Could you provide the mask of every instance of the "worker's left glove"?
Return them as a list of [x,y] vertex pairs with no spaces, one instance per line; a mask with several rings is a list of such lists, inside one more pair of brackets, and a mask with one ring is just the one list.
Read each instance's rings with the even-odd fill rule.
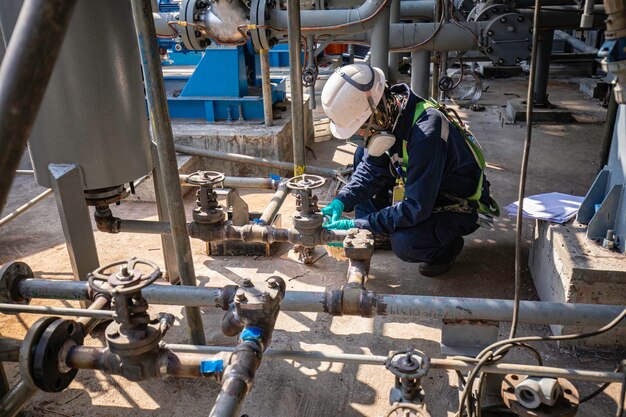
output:
[[341,219],[343,220],[338,220],[324,225],[323,227],[330,230],[347,230],[353,228],[355,228],[355,224],[354,220],[346,219]]

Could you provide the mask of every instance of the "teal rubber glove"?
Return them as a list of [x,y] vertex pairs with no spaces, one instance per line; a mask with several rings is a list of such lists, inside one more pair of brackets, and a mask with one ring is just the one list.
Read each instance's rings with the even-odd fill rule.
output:
[[333,223],[339,221],[345,207],[341,201],[337,199],[333,199],[327,206],[321,209],[321,213],[326,216],[330,217],[329,223]]
[[325,228],[331,230],[347,230],[353,228],[355,228],[355,224],[354,220],[348,219],[341,219],[343,220],[338,220],[334,222],[331,222],[323,226]]

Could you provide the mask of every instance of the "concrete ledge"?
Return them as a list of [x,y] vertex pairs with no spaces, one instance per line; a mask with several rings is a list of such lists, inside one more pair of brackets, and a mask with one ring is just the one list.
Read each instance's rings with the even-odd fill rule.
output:
[[[533,107],[532,118],[533,122],[556,123],[573,123],[577,121],[569,110],[560,108],[543,108],[536,106]],[[526,119],[526,100],[519,98],[507,100],[506,113],[511,122],[524,122]]]
[[[586,238],[586,227],[577,223],[561,225],[537,220],[529,260],[529,266],[533,281],[541,300],[559,302],[624,305],[626,298],[626,256],[617,252],[605,250],[593,241]],[[573,347],[591,349],[606,349],[613,350],[626,347],[626,328],[618,328],[596,337],[561,343],[562,347]],[[570,334],[593,330],[586,328],[553,325],[551,328],[554,334]]]

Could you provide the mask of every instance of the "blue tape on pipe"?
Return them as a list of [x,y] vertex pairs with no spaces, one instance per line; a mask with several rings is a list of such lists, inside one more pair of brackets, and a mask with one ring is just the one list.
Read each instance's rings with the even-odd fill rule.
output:
[[219,359],[221,360],[205,360],[200,362],[200,372],[203,374],[212,374],[218,372],[222,372],[223,370],[223,360]]
[[262,332],[260,328],[252,327],[248,327],[243,330],[239,338],[243,341],[249,341],[258,342],[261,340],[261,336]]

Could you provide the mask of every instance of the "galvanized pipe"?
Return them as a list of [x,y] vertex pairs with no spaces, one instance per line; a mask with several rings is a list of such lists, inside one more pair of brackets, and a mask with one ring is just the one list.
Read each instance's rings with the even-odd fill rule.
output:
[[19,314],[57,315],[79,317],[86,317],[100,319],[114,319],[116,314],[112,311],[107,311],[87,309],[41,306],[35,306],[19,304],[0,303],[0,312],[4,313]]
[[58,56],[77,0],[25,0],[18,19],[0,66],[0,210],[4,207],[12,183],[28,139],[30,135]]
[[389,77],[389,58],[390,22],[390,12],[389,1],[380,13],[372,30],[370,43],[371,63],[372,67],[376,67],[382,70],[386,79]]
[[[495,374],[507,374],[511,373],[547,377],[560,377],[577,380],[595,382],[620,382],[623,377],[623,373],[552,367],[523,365],[507,363],[498,363],[491,365],[487,365],[480,369],[484,372]],[[264,352],[264,359],[271,360],[281,360],[288,359],[303,362],[332,362],[356,364],[384,365],[388,356],[375,355],[334,353],[323,351],[300,351],[269,349]],[[215,354],[234,351],[235,347],[215,346],[199,346],[176,344],[167,344],[166,348],[176,353],[192,353]],[[457,370],[463,372],[469,372],[475,367],[475,363],[456,359],[445,359],[431,358],[431,369]]]
[[300,0],[288,0],[287,5],[288,23],[287,21],[289,47],[290,69],[291,93],[291,120],[293,151],[293,168],[294,176],[302,175],[306,172],[305,161],[305,148],[303,94],[302,69],[301,54],[302,48],[301,41]]
[[[238,177],[226,176],[222,184],[224,188],[252,188],[271,189],[276,190],[280,182],[281,181],[273,178]],[[191,187],[199,187],[196,185],[185,182],[190,175],[183,174],[179,175],[182,186]]]
[[37,389],[21,379],[20,379],[12,389],[0,399],[0,416],[7,417],[16,417],[30,399],[34,396],[37,391]]
[[428,98],[430,95],[430,85],[429,87],[430,77],[431,53],[428,51],[411,51],[411,89],[419,96],[423,98]]
[[[377,294],[374,315],[413,317],[441,320],[486,320],[507,322],[511,320],[513,300],[449,297],[384,294]],[[578,304],[531,301],[520,301],[520,322],[539,324],[555,324],[591,327],[604,325],[621,313],[624,307],[612,305]],[[199,306],[211,308],[224,308],[224,296],[222,288],[171,286],[154,284],[142,290],[143,297],[151,304]],[[90,296],[87,283],[83,282],[42,279],[24,279],[17,282],[17,291],[23,298],[88,300]],[[281,311],[290,311],[327,313],[329,303],[333,296],[333,292],[288,291],[281,303]],[[624,321],[617,326],[626,326]]]
[[0,220],[0,227],[5,225],[24,213],[29,209],[46,198],[48,196],[53,193],[53,189],[48,189],[23,205],[19,207],[1,219]]
[[[290,162],[270,160],[268,159],[233,153],[223,152],[176,144],[175,148],[178,152],[189,155],[193,155],[248,164],[270,168],[293,171],[294,164]],[[311,166],[306,166],[307,173],[331,178],[335,178],[351,172],[351,169],[347,169],[337,170],[330,168]]]
[[[193,260],[187,228],[184,202],[182,200],[177,161],[170,118],[168,113],[167,100],[162,73],[160,58],[150,0],[131,0],[133,17],[138,37],[139,48],[141,55],[147,101],[153,137],[156,143],[160,164],[163,184],[180,278],[182,285],[195,286],[196,282]],[[193,307],[185,307],[185,315],[187,319],[192,342],[200,345],[206,343],[200,310]]]
[[289,190],[286,185],[286,182],[281,182],[277,190],[273,196],[270,202],[266,207],[261,216],[259,220],[260,223],[271,224],[278,213],[287,196],[289,195]]
[[266,126],[273,126],[273,103],[271,87],[270,70],[269,57],[267,49],[261,49],[259,52],[260,56],[262,86],[262,91],[264,114],[264,121]]

